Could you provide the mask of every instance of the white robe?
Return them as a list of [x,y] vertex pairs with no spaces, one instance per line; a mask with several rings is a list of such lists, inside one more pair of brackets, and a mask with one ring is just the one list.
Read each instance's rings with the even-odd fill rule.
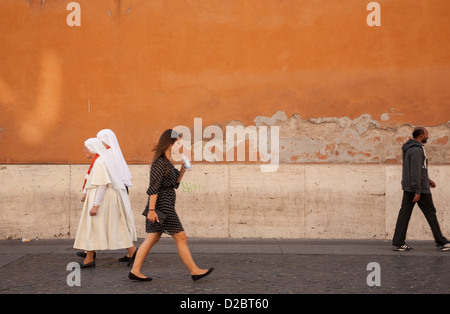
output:
[[[92,250],[112,250],[133,247],[133,241],[137,241],[136,231],[129,198],[125,190],[114,189],[111,178],[100,156],[95,162],[87,178],[86,187],[86,195],[76,236],[73,248],[91,251]],[[90,216],[89,212],[94,204],[97,186],[108,185],[102,201],[95,216]]]

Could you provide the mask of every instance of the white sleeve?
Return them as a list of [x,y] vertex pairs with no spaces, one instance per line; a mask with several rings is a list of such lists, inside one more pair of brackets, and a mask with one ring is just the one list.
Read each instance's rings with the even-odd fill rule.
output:
[[106,193],[107,186],[105,185],[100,185],[102,186],[98,186],[97,189],[94,201],[94,206],[100,206],[104,197],[105,191]]

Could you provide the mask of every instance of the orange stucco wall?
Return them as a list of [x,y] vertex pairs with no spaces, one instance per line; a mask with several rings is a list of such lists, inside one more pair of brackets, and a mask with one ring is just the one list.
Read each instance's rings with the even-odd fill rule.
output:
[[81,26],[68,26],[66,22],[68,0],[1,0],[0,9],[0,163],[85,163],[82,148],[84,139],[95,136],[102,127],[115,130],[129,163],[144,163],[151,159],[151,149],[162,131],[177,125],[192,126],[194,117],[202,117],[204,125],[216,123],[222,125],[232,120],[239,120],[248,126],[256,116],[271,116],[280,109],[289,116],[298,112],[302,118],[341,117],[357,118],[364,113],[379,121],[382,114],[389,113],[391,126],[407,123],[431,126],[446,123],[450,120],[450,90],[448,80],[450,76],[450,0],[378,0],[381,7],[381,27],[369,27],[366,22],[368,0],[132,0],[78,0],[81,7]]

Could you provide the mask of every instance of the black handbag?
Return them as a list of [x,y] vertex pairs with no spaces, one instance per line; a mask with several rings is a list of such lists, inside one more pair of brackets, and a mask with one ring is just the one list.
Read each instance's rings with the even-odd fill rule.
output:
[[[167,216],[167,214],[166,214],[160,210],[156,209],[155,208],[156,215],[157,213],[158,219],[160,224],[163,224]],[[149,205],[147,204],[145,209],[142,213],[143,217],[144,215],[147,219],[147,217],[149,210]],[[154,222],[157,223],[157,221]]]

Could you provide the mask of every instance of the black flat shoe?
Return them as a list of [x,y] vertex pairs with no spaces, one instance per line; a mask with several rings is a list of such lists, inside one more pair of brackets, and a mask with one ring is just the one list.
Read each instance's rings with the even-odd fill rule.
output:
[[210,268],[206,273],[199,275],[193,275],[191,276],[193,281],[196,281],[200,279],[209,275],[214,269],[215,268]]
[[152,278],[148,277],[142,278],[137,276],[130,272],[128,277],[130,280],[143,281],[152,281]]
[[[81,252],[77,252],[76,255],[83,258],[86,258],[87,253],[84,251],[79,251]],[[94,252],[94,261],[96,258],[96,252]]]
[[95,261],[92,261],[92,262],[85,264],[83,263],[85,262],[82,262],[78,265],[80,265],[80,268],[82,268],[95,267],[96,265],[95,266]]
[[120,258],[119,257],[119,262],[128,262],[132,259],[127,255],[124,256]]
[[85,253],[87,252],[81,251],[79,252],[76,253],[76,254],[78,257],[85,258],[87,254]]

